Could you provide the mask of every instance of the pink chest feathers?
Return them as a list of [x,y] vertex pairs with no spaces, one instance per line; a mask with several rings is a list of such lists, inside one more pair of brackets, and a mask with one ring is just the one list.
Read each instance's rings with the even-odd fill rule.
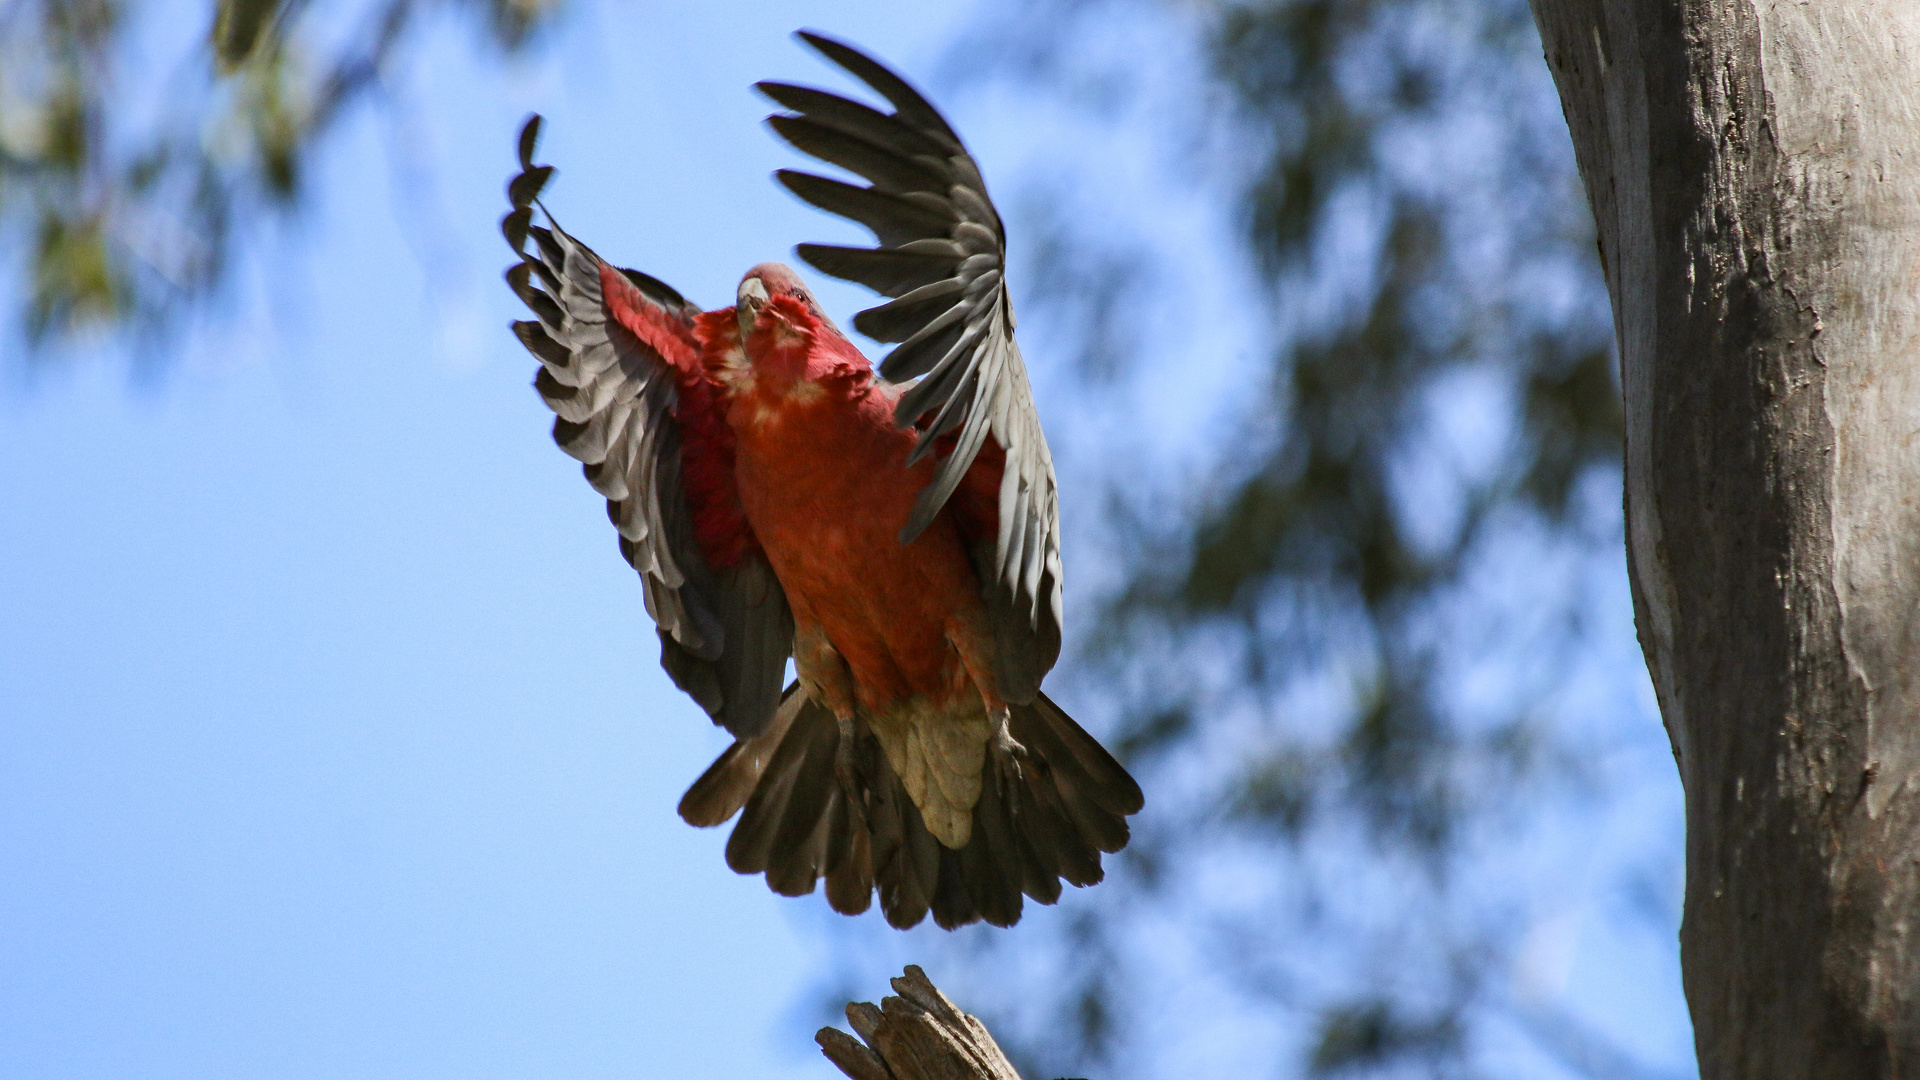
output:
[[744,512],[786,591],[798,625],[818,627],[848,664],[864,703],[871,709],[915,698],[943,700],[965,687],[950,632],[978,623],[983,603],[966,546],[951,514],[943,514],[910,545],[898,541],[918,495],[932,477],[933,462],[904,465],[915,437],[892,424],[894,395],[864,370],[782,368],[761,358],[733,381],[727,419],[737,438],[736,473]]

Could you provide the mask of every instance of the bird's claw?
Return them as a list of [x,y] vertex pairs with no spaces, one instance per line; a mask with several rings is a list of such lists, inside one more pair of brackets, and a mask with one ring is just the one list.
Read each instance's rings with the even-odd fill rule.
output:
[[856,732],[852,717],[838,717],[839,737],[835,753],[835,773],[844,799],[856,820],[864,826],[866,820],[865,789],[860,779],[856,753]]
[[1010,787],[1021,780],[1024,774],[1023,763],[1029,759],[1030,755],[1026,747],[1012,736],[1010,729],[1010,711],[1003,707],[994,718],[993,741],[993,759],[1005,787]]

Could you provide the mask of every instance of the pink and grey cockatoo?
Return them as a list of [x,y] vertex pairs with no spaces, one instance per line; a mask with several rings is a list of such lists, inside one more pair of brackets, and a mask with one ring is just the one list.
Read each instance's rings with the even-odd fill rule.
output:
[[[537,317],[513,328],[541,364],[534,385],[557,416],[553,435],[606,500],[622,553],[639,574],[670,677],[737,740],[684,795],[679,812],[692,825],[713,826],[741,813],[725,850],[729,865],[787,895],[810,893],[820,877],[835,911],[864,912],[876,887],[888,922],[904,929],[932,912],[939,926],[1016,923],[1024,895],[1052,904],[1063,880],[1085,887],[1102,879],[1101,853],[1121,850],[1143,795],[1128,773],[1040,689],[1061,645],[1061,572],[1055,474],[1020,356],[1006,284],[1004,230],[974,161],[942,116],[898,75],[844,43],[803,31],[800,38],[890,102],[891,115],[825,91],[765,81],[757,89],[788,110],[768,121],[794,147],[865,178],[868,187],[783,169],[776,178],[803,200],[871,228],[877,248],[799,245],[804,262],[893,298],[853,319],[865,336],[897,345],[876,371],[787,266],[763,262],[739,281],[735,305],[705,312],[653,277],[609,265],[553,222],[533,224],[535,200],[553,170],[532,163],[540,118],[526,124],[503,231],[521,259],[507,279]],[[799,680],[781,689],[789,655]]]

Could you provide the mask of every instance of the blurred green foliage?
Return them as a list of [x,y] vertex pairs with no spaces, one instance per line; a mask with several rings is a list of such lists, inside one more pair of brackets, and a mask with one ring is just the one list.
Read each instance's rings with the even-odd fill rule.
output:
[[[1551,579],[1549,567],[1610,566],[1620,540],[1617,506],[1622,433],[1609,310],[1567,138],[1525,0],[1231,0],[1203,5],[1100,0],[1022,5],[982,33],[1013,77],[1122,132],[1151,128],[1172,171],[1236,200],[1235,251],[1255,298],[1257,355],[1200,474],[1159,483],[1115,474],[1098,544],[1121,563],[1070,701],[1118,700],[1119,747],[1150,796],[1119,873],[1088,895],[1057,948],[1052,1013],[1036,1024],[1030,997],[987,1014],[1030,1069],[1152,1076],[1133,1037],[1152,1010],[1208,987],[1285,1021],[1276,1075],[1479,1076],[1479,1045],[1491,1025],[1526,1029],[1536,1052],[1581,1074],[1599,1041],[1569,1017],[1535,1023],[1541,1004],[1515,1000],[1508,975],[1540,886],[1512,859],[1536,810],[1589,797],[1581,765],[1609,735],[1558,722],[1566,684],[1593,662],[1591,591]],[[1026,320],[1107,329],[1078,336],[1091,389],[1116,379],[1162,380],[1222,362],[1142,332],[1138,313],[1171,305],[1152,245],[1116,253],[1113,229],[1071,198],[1054,207],[1031,275],[1045,279]],[[1155,69],[1153,60],[1188,49],[1201,60],[1196,88]],[[1167,955],[1188,956],[1211,975],[1175,974]],[[1218,896],[1196,883],[1232,881]]]
[[[16,0],[0,6],[0,239],[9,266],[22,268],[27,352],[35,356],[61,341],[93,333],[127,333],[144,342],[159,339],[226,282],[236,238],[267,213],[298,210],[307,161],[345,109],[379,91],[381,70],[398,59],[412,26],[432,7],[473,9],[501,49],[517,49],[550,17],[559,0],[378,0],[313,3],[308,0],[213,0],[206,6],[206,49],[180,57],[170,71],[129,45],[135,19],[154,11],[117,0]],[[322,18],[354,27],[345,35],[317,33]]]

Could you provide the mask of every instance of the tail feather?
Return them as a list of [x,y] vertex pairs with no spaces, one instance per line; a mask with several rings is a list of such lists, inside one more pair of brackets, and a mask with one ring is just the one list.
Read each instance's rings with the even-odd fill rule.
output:
[[829,850],[827,872],[827,897],[833,909],[844,914],[859,914],[867,910],[871,903],[874,883],[870,832],[858,823],[846,798],[836,798],[833,810],[833,840]]
[[938,877],[941,846],[926,828],[918,810],[883,755],[875,754],[876,763],[866,793],[873,830],[875,882],[879,889],[882,909],[891,925],[905,930],[923,920],[934,900]]
[[[783,826],[768,862],[766,877],[770,888],[781,895],[796,896],[810,894],[824,871],[829,843],[830,813],[822,812],[814,816],[812,828],[789,843],[780,842],[789,831]],[[790,801],[786,826],[805,820],[802,805],[797,799]]]
[[841,780],[841,729],[832,715],[791,685],[765,733],[735,743],[690,789],[680,805],[683,818],[696,825],[714,825],[741,813],[727,846],[728,866],[744,874],[765,873],[770,888],[786,896],[810,893],[824,876],[828,901],[836,911],[854,915],[869,909],[876,889],[886,920],[900,929],[916,925],[930,913],[938,925],[949,929],[981,920],[1003,927],[1019,921],[1026,896],[1043,905],[1058,901],[1064,881],[1082,887],[1102,880],[1101,854],[1119,851],[1129,839],[1125,816],[1138,811],[1143,801],[1138,785],[1105,750],[1045,695],[1013,708],[1011,733],[1027,752],[1017,756],[990,743],[966,846],[951,850],[934,837],[869,727],[856,719],[851,750],[852,791]]
[[[822,755],[809,752],[825,739],[838,739],[831,716],[809,702],[802,707],[745,804],[740,820],[728,842],[726,852],[728,865],[738,873],[749,874],[765,871],[774,852],[775,842],[797,786],[805,785],[812,790],[821,790],[820,777],[802,774],[805,766],[817,762]],[[817,818],[818,808],[814,807],[814,815],[796,823],[802,827],[793,841],[801,840]]]
[[810,701],[796,682],[789,685],[773,717],[761,733],[751,738],[738,740],[697,779],[684,795],[678,807],[679,815],[690,824],[700,827],[716,826],[725,822],[741,809],[753,792],[767,766],[799,712]]
[[1060,876],[1051,870],[1038,853],[1034,839],[1023,830],[1016,834],[1021,873],[1021,891],[1042,905],[1051,905],[1057,901],[1061,893]]
[[1088,887],[1104,879],[1099,850],[1081,835],[1063,806],[1058,785],[1048,769],[1035,768],[1027,779],[1023,808],[1027,810],[1032,820],[1028,834],[1035,839],[1036,850],[1059,877],[1078,887]]
[[1014,736],[1024,742],[1031,739],[1040,743],[1049,762],[1075,773],[1079,789],[1111,813],[1122,817],[1139,812],[1144,804],[1143,794],[1135,781],[1098,741],[1089,735],[1048,697],[1042,692],[1029,708],[1014,707]]
[[[763,819],[773,826],[765,865],[770,886],[784,895],[801,895],[812,892],[815,879],[825,869],[830,821],[830,802],[840,795],[832,763],[839,736],[830,717],[827,723],[808,723],[802,760],[794,767],[792,784],[783,807],[770,803],[762,808]],[[797,740],[790,734],[789,743]]]
[[1063,772],[1055,772],[1054,779],[1063,806],[1067,811],[1078,833],[1100,851],[1109,853],[1121,850],[1129,839],[1129,831],[1123,818],[1108,812],[1083,791],[1070,774]]
[[968,891],[961,853],[941,845],[939,851],[938,882],[932,905],[932,912],[936,925],[949,930],[978,921],[980,916],[973,906]]
[[959,853],[971,906],[985,921],[997,926],[1009,926],[1018,921],[1022,908],[1022,886],[1025,874],[1010,815],[1017,804],[1010,801],[1003,790],[1001,768],[991,760],[983,770],[981,796],[975,807],[970,842]]

